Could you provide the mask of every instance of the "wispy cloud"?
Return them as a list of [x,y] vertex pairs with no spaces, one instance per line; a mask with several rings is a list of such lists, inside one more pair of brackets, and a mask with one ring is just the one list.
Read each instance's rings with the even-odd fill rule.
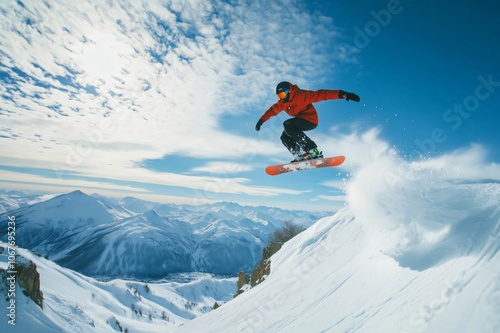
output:
[[196,172],[202,172],[218,174],[223,174],[230,175],[234,174],[253,170],[253,167],[251,165],[239,163],[227,162],[218,161],[216,162],[210,162],[203,166],[197,167],[192,169],[191,171]]
[[[157,175],[142,167],[142,161],[177,155],[205,158],[232,159],[245,156],[276,155],[282,152],[282,147],[264,137],[249,137],[224,130],[219,120],[226,115],[243,115],[252,110],[263,110],[272,100],[269,91],[275,83],[285,77],[300,83],[315,76],[326,64],[326,53],[330,58],[336,33],[332,20],[306,11],[299,0],[276,4],[263,1],[122,1],[118,3],[94,2],[63,3],[55,1],[23,2],[6,0],[0,3],[0,18],[3,23],[0,33],[0,95],[0,164],[18,167],[35,167],[113,179],[132,179],[148,182],[160,178],[170,185],[199,188],[201,183],[210,183],[211,178],[171,174]],[[228,191],[259,195],[291,190],[271,190],[252,186],[247,180],[235,179]],[[216,174],[221,165],[214,162],[196,170]],[[287,15],[275,15],[286,6]]]
[[59,187],[84,188],[107,190],[122,191],[122,193],[131,192],[135,192],[139,193],[143,192],[147,192],[147,190],[139,187],[134,187],[126,185],[119,185],[102,181],[97,181],[79,180],[75,179],[62,181],[57,179],[21,172],[15,172],[0,170],[0,178],[3,182],[10,181],[10,183],[18,183],[35,184],[50,185]]
[[318,198],[316,199],[332,201],[337,202],[341,202],[341,203],[345,202],[345,196],[343,195],[320,195],[316,197]]

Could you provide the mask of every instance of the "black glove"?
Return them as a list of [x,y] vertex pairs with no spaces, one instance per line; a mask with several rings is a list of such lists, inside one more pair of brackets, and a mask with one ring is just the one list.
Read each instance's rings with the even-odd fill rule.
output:
[[340,90],[339,95],[340,98],[342,98],[346,99],[346,101],[352,100],[356,102],[358,102],[360,101],[360,97],[354,93],[347,92],[342,90]]
[[255,127],[256,131],[259,131],[261,127],[261,125],[264,123],[260,118]]

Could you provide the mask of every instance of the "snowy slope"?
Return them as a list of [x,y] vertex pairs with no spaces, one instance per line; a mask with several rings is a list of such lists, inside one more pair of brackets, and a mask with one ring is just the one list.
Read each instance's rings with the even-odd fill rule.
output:
[[[16,284],[16,326],[9,325],[5,317],[7,306],[5,291],[1,287],[0,308],[4,309],[0,326],[0,332],[35,332],[44,333],[53,332],[90,333],[113,332],[128,329],[129,332],[165,332],[211,310],[215,302],[223,303],[231,299],[236,287],[235,279],[216,279],[208,275],[199,275],[193,281],[186,283],[167,282],[163,283],[148,283],[119,280],[112,280],[108,282],[100,282],[59,266],[50,261],[38,257],[23,249],[16,249],[19,255],[34,262],[40,275],[40,288],[43,293],[43,310],[21,292],[20,286]],[[0,269],[6,270],[7,255],[5,250],[0,256]],[[0,248],[7,248],[6,244],[0,242]]]
[[[500,332],[500,256],[498,252],[500,245],[500,180],[484,181],[463,176],[442,166],[441,160],[409,164],[389,154],[383,154],[355,172],[346,189],[348,206],[333,216],[322,219],[290,241],[272,257],[271,273],[267,280],[213,312],[189,322],[174,332],[446,332]],[[445,157],[452,165],[454,157]],[[500,170],[495,164],[489,169]]]

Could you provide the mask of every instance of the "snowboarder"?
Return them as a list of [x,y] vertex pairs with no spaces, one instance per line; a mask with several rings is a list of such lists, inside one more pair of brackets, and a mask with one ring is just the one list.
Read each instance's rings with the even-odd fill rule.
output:
[[294,118],[286,120],[283,124],[284,130],[281,136],[281,140],[283,144],[290,152],[294,158],[292,162],[297,161],[313,159],[322,157],[322,152],[319,151],[315,142],[308,137],[304,132],[316,128],[318,124],[318,115],[315,108],[312,103],[326,100],[341,99],[351,100],[359,102],[361,98],[356,94],[340,90],[322,90],[314,91],[302,90],[296,85],[289,82],[283,81],[276,86],[276,94],[279,99],[277,103],[273,104],[260,118],[254,128],[259,131],[263,123],[283,111]]

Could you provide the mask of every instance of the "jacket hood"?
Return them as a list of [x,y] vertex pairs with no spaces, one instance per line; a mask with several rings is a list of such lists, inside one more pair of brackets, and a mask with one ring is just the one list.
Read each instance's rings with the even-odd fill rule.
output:
[[287,102],[288,102],[292,101],[296,93],[300,88],[298,86],[291,83],[290,84],[289,98]]

